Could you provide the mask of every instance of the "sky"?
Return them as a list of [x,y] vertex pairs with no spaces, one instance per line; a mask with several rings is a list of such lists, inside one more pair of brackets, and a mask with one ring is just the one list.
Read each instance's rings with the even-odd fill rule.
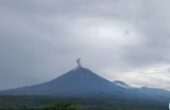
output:
[[170,33],[170,13],[169,0],[1,0],[0,3],[0,90],[42,83],[53,79],[75,68],[77,58],[81,58],[82,66],[90,69],[99,75],[111,81],[120,80],[136,87],[140,87],[145,86],[155,88],[161,88],[170,90]]

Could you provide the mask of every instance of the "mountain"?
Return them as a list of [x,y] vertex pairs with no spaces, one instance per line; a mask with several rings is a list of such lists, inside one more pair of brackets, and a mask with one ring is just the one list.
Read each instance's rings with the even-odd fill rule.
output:
[[145,100],[154,101],[169,101],[170,99],[170,91],[165,90],[161,89],[150,88],[144,87],[140,88],[136,88],[132,87],[125,83],[121,81],[117,81],[111,82],[99,76],[90,70],[79,65],[77,68],[70,71],[55,79],[45,83],[37,85],[23,87],[21,88],[12,89],[1,91],[0,90],[0,95],[39,95],[52,96],[64,98],[76,97],[79,98],[106,98],[113,99],[130,100],[134,100],[147,101]]
[[129,85],[122,81],[115,80],[117,81],[112,82],[113,84],[121,87],[125,89],[127,97],[126,98],[128,97],[128,99],[135,99],[144,101],[148,100],[153,101],[158,101],[161,102],[159,101],[163,102],[162,101],[166,102],[164,101],[168,102],[170,99],[170,91],[162,89],[156,88],[150,88],[146,87],[136,88]]
[[2,91],[0,92],[1,94],[14,95],[51,95],[63,97],[88,97],[101,95],[108,96],[114,95],[118,96],[122,96],[121,93],[124,93],[124,88],[120,87],[121,86],[114,85],[109,81],[99,76],[93,72],[88,69],[81,67],[77,67],[76,69],[72,70],[57,78],[53,80],[46,83],[41,84],[32,86],[30,86],[19,88],[8,90]]

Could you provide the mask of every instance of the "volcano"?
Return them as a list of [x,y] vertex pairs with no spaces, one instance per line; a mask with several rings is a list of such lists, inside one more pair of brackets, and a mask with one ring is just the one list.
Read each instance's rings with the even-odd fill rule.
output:
[[19,88],[2,91],[0,92],[1,94],[14,95],[49,95],[61,97],[84,97],[103,96],[107,96],[109,97],[114,94],[118,96],[122,96],[121,93],[123,94],[124,90],[125,89],[121,87],[116,85],[113,85],[113,83],[99,76],[90,70],[81,66],[79,62],[78,64],[78,67],[72,70],[53,80],[42,84],[30,86]]
[[117,81],[111,82],[105,79],[88,69],[81,66],[80,61],[81,60],[77,60],[78,67],[68,72],[57,78],[45,83],[36,85],[23,87],[19,88],[6,90],[0,91],[0,95],[26,95],[33,96],[31,95],[49,96],[53,96],[63,98],[91,98],[107,98],[116,99],[139,100],[146,101],[144,100],[149,100],[153,101],[154,100],[169,101],[170,99],[170,91],[161,89],[149,88],[145,87],[139,88],[132,87],[125,83],[121,81]]

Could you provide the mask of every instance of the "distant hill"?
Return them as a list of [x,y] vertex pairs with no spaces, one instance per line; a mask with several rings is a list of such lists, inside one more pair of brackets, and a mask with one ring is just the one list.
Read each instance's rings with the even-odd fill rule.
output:
[[126,82],[115,80],[117,81],[113,81],[113,84],[127,89],[129,88],[133,88],[132,87],[125,83]]
[[104,98],[126,100],[134,100],[147,101],[145,100],[154,101],[166,101],[170,100],[170,92],[166,90],[151,88],[145,88],[147,87],[140,88],[136,88],[132,87],[125,83],[121,81],[117,81],[111,82],[99,76],[90,70],[86,68],[80,66],[51,81],[42,84],[24,87],[19,88],[0,91],[0,95],[39,95],[52,96],[64,98],[76,98],[74,97],[81,98]]

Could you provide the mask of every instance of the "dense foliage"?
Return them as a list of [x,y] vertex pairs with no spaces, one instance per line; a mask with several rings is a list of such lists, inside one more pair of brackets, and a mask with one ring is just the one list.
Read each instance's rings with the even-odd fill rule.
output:
[[49,105],[43,108],[45,109],[42,110],[81,110],[81,107],[77,105],[69,104],[71,103],[67,103],[61,102],[63,103],[52,104],[54,105]]
[[146,101],[141,101],[135,100],[131,101],[127,100],[119,100],[105,99],[101,100],[93,99],[59,99],[54,97],[30,96],[0,96],[0,110],[164,110],[168,109],[168,102],[164,102]]

